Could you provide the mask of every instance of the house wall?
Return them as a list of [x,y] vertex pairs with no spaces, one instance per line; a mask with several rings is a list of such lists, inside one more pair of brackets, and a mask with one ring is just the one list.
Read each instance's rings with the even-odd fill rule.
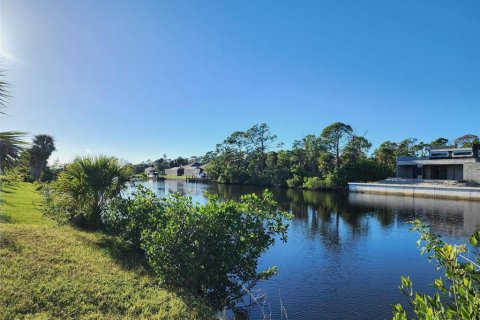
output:
[[467,181],[473,181],[479,183],[480,183],[480,162],[473,162],[471,163],[465,163],[463,166],[463,179]]
[[201,170],[201,169],[193,167],[191,168],[185,168],[184,174],[187,175],[196,175],[200,174]]
[[183,174],[183,170],[178,168],[174,168],[169,169],[165,169],[165,174],[168,175],[181,175]]
[[401,166],[397,166],[397,177],[402,178],[417,178],[414,174],[416,171],[417,166],[403,165],[399,165]]

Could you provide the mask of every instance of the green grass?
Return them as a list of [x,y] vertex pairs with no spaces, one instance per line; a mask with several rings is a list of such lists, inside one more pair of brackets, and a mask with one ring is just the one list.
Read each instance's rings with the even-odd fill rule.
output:
[[167,179],[181,179],[185,180],[186,178],[186,176],[184,175],[180,176],[172,175],[163,175],[162,177],[166,178]]
[[174,292],[157,286],[153,277],[143,266],[136,255],[130,254],[122,248],[116,238],[97,232],[87,232],[68,226],[61,226],[42,216],[37,209],[41,204],[41,196],[31,184],[21,183],[14,186],[4,187],[0,194],[0,319],[177,319],[212,319],[216,316],[199,301],[190,296]]
[[42,216],[40,212],[36,209],[42,204],[42,195],[36,190],[34,185],[29,183],[17,183],[17,184],[6,186],[0,190],[0,222],[6,222],[20,224],[45,225],[54,225],[53,221]]

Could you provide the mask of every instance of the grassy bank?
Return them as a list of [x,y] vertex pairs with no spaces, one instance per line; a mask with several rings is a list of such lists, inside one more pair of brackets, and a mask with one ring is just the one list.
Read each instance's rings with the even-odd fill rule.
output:
[[13,186],[3,188],[0,192],[0,319],[12,319],[25,318],[50,319],[54,318],[114,319],[149,318],[160,319],[212,319],[215,315],[200,302],[189,296],[179,294],[156,286],[152,276],[133,255],[125,254],[115,238],[99,232],[86,232],[67,226],[58,226],[52,221],[43,217],[37,209],[41,204],[41,197],[32,184],[20,183]]

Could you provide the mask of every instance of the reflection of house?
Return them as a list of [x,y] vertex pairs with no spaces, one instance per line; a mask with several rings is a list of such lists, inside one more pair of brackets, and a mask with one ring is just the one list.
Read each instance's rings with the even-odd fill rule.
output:
[[453,148],[431,149],[428,157],[397,157],[397,177],[401,178],[439,180],[471,181],[480,183],[480,145],[476,144],[472,147],[468,148]]
[[206,165],[201,165],[200,163],[196,162],[191,164],[184,166],[170,168],[165,170],[166,175],[183,176],[181,175],[191,176],[195,176],[200,177],[205,175],[205,169]]

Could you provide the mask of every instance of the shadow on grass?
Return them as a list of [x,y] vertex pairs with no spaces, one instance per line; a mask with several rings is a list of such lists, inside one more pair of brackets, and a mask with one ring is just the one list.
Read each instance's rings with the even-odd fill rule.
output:
[[145,258],[143,253],[133,246],[123,241],[119,238],[114,236],[108,235],[103,235],[98,242],[94,243],[99,247],[106,250],[114,260],[118,263],[125,269],[129,270],[133,270],[144,273],[151,274],[151,270],[148,265]]
[[[0,223],[15,223],[15,219],[14,219],[10,216],[6,214],[2,213],[0,213]],[[0,204],[2,204],[4,203],[0,201]]]
[[16,243],[16,241],[9,237],[0,237],[0,249],[2,248],[6,248],[6,249],[16,253],[21,253],[22,251],[22,247]]

